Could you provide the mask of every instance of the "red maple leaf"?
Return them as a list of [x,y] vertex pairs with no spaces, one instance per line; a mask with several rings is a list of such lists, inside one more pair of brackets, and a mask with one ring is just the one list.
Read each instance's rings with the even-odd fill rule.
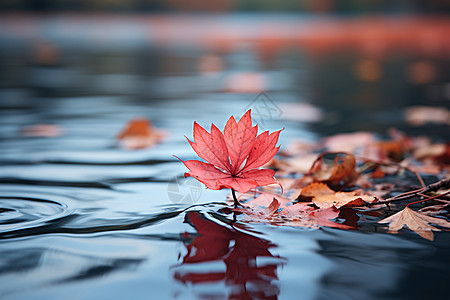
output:
[[257,169],[270,161],[275,155],[280,147],[276,147],[281,129],[270,134],[267,130],[257,136],[258,126],[252,126],[251,113],[249,109],[237,123],[232,115],[225,126],[223,133],[212,123],[210,133],[194,121],[194,143],[188,139],[190,144],[199,157],[208,162],[194,160],[182,161],[190,171],[185,173],[185,177],[191,176],[195,178],[206,185],[209,189],[218,190],[225,188],[229,188],[239,192],[244,193],[259,186],[264,186],[277,183],[274,177],[275,171],[268,169]]

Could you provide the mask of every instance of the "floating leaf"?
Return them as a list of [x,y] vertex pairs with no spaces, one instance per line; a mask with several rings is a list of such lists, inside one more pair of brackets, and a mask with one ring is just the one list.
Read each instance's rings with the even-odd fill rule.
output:
[[336,192],[329,188],[326,184],[322,183],[312,183],[303,189],[299,197],[300,200],[310,199],[314,204],[320,208],[326,208],[333,207],[337,208],[346,207],[354,207],[361,206],[365,204],[365,202],[372,202],[376,201],[375,197],[368,195],[361,195],[361,191],[343,192]]
[[164,138],[166,134],[160,130],[153,127],[153,126],[149,120],[144,118],[138,118],[129,121],[125,129],[119,133],[117,137],[118,145],[126,149],[141,149],[151,147],[160,142]]
[[355,229],[353,227],[331,221],[339,216],[339,210],[333,206],[321,209],[317,209],[305,203],[300,202],[289,206],[285,206],[286,200],[281,201],[272,195],[272,200],[265,208],[259,204],[267,204],[268,200],[269,194],[264,194],[249,202],[252,206],[248,207],[235,209],[233,210],[239,212],[246,214],[246,217],[241,220],[245,222],[258,223],[268,223],[279,226],[289,226],[315,228],[322,226],[332,227],[344,229]]
[[237,123],[233,116],[227,121],[223,134],[213,123],[211,126],[211,133],[208,132],[195,122],[194,125],[194,142],[188,140],[196,153],[207,162],[195,160],[182,161],[190,171],[185,173],[185,177],[191,176],[203,183],[209,188],[215,190],[219,190],[225,188],[229,188],[242,193],[245,193],[254,188],[277,183],[274,177],[275,171],[268,169],[257,169],[272,159],[280,148],[276,146],[281,129],[270,134],[268,131],[263,132],[257,136],[258,129],[256,125],[252,127],[251,113],[249,109]]
[[429,224],[433,224],[448,228],[450,228],[450,222],[443,219],[428,216],[412,210],[408,207],[389,217],[377,222],[382,224],[385,223],[389,223],[389,230],[396,232],[403,228],[405,226],[412,230],[418,234],[422,237],[429,240],[433,240],[434,236],[432,231],[439,231],[441,230]]

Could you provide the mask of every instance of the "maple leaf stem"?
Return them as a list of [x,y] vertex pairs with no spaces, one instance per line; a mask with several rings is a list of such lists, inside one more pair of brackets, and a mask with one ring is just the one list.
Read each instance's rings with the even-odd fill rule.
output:
[[232,188],[231,191],[232,191],[232,195],[234,200],[234,208],[237,208],[239,204],[239,203],[236,196],[235,190]]

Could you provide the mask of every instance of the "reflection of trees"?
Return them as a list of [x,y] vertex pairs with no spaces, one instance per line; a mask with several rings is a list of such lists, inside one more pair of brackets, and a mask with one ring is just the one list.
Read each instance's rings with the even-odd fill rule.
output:
[[[268,249],[277,246],[267,240],[250,235],[234,227],[222,226],[205,218],[201,213],[195,211],[187,213],[185,221],[195,228],[199,235],[194,237],[193,241],[185,244],[187,251],[179,268],[174,274],[175,279],[184,283],[197,284],[222,282],[230,288],[228,299],[277,299],[279,289],[275,282],[277,278],[277,267],[284,262],[279,256],[274,256]],[[192,270],[191,266],[195,266],[207,262],[224,262],[226,270],[212,270],[198,269]],[[261,262],[262,257],[267,263]]]

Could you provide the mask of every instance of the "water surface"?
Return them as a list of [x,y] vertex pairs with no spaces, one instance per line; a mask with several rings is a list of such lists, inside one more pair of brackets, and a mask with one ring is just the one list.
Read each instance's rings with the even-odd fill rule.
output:
[[[293,138],[314,141],[328,133],[352,130],[371,130],[383,135],[391,125],[408,129],[401,116],[402,108],[417,102],[408,102],[404,94],[388,94],[403,100],[395,103],[387,101],[359,102],[361,89],[376,88],[370,83],[351,84],[336,95],[332,79],[346,80],[329,73],[345,74],[355,61],[347,56],[347,61],[339,54],[317,64],[300,51],[292,51],[268,61],[256,56],[252,49],[245,46],[229,53],[219,54],[193,48],[165,49],[135,42],[140,37],[124,35],[125,49],[93,47],[83,50],[57,42],[38,41],[34,48],[7,45],[1,48],[1,67],[11,73],[3,78],[0,94],[0,292],[2,299],[114,299],[120,298],[149,299],[416,299],[445,297],[450,253],[447,233],[437,233],[435,242],[429,242],[410,232],[390,235],[370,224],[361,231],[347,231],[326,228],[317,230],[235,222],[225,208],[227,191],[208,191],[200,184],[183,178],[184,167],[172,154],[188,160],[196,157],[183,136],[191,137],[193,120],[207,127],[212,121],[221,129],[230,115],[240,116],[248,108],[261,108],[257,92],[264,90],[280,112],[258,120],[261,127],[272,130],[284,128],[280,143],[286,146]],[[149,149],[132,151],[118,148],[114,139],[129,120],[139,116],[150,118],[156,127],[166,130],[170,134],[161,144]],[[21,136],[21,128],[38,123],[57,124],[64,130],[61,136],[49,138]],[[197,67],[205,56],[221,61],[226,66],[212,72]],[[391,59],[384,63],[400,73],[406,61]],[[436,126],[428,133],[443,138],[446,128]],[[49,32],[46,37],[58,41],[57,34]],[[248,80],[244,87],[235,82],[243,79]],[[289,111],[286,107],[299,107],[298,111]],[[332,68],[334,61],[344,65]],[[352,100],[361,104],[355,109]]]

